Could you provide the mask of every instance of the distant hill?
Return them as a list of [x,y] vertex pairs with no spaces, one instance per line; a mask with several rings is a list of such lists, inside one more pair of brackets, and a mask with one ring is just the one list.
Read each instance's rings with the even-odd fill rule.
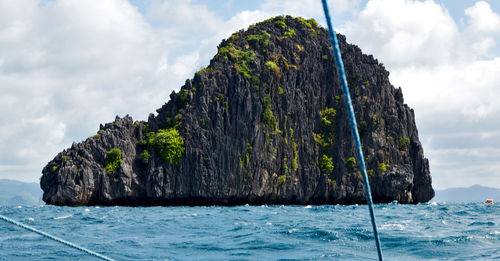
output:
[[34,182],[32,183],[28,183],[14,180],[0,179],[0,205],[35,205],[44,204],[41,198],[43,193],[41,189],[39,184]]
[[494,199],[494,202],[500,201],[500,189],[496,188],[488,187],[478,185],[474,185],[466,188],[451,188],[443,190],[437,190],[435,196],[431,201],[440,202],[484,202],[488,198]]

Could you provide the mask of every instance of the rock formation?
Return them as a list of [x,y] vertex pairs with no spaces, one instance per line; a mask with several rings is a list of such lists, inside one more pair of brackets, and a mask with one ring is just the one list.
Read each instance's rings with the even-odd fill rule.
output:
[[[218,53],[211,61],[209,66],[196,73],[193,79],[187,80],[178,93],[173,92],[168,102],[146,121],[134,121],[127,115],[101,127],[97,134],[58,154],[43,170],[41,185],[44,192],[43,199],[47,204],[62,205],[200,205],[219,204],[223,205],[250,204],[344,204],[365,203],[364,188],[355,160],[355,152],[348,124],[347,116],[326,30],[318,26],[314,20],[279,16],[262,22],[235,33],[218,47]],[[374,202],[386,202],[415,203],[428,201],[434,196],[428,163],[419,140],[413,112],[404,102],[401,89],[395,89],[388,80],[389,72],[370,55],[364,55],[358,47],[347,43],[344,36],[338,35],[367,165]]]

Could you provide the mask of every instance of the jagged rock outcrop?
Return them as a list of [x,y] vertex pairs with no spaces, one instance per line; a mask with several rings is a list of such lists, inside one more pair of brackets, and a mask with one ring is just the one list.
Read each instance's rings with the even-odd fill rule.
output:
[[[135,122],[128,116],[102,126],[96,135],[58,154],[43,170],[41,185],[44,192],[43,199],[47,204],[62,205],[140,205],[271,204],[342,204],[365,203],[363,184],[353,158],[355,153],[326,29],[317,26],[316,21],[286,16],[270,19],[238,32],[220,44],[218,53],[211,61],[209,66],[195,74],[194,78],[187,81],[178,93],[173,92],[168,102],[146,121]],[[415,123],[413,110],[404,103],[401,89],[395,89],[388,80],[389,72],[370,55],[364,55],[358,47],[347,43],[343,35],[338,36],[363,145],[375,202],[417,203],[430,200],[433,196],[428,160],[424,157]]]

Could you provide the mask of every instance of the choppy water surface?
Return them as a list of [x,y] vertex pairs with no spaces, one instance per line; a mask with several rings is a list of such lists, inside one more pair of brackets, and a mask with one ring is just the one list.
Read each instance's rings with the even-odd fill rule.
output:
[[[377,259],[367,206],[325,206],[266,206],[208,207],[79,207],[75,208],[47,206],[29,207],[0,207],[0,214],[14,219],[110,257],[119,260],[312,260],[324,260],[339,259],[358,260]],[[375,210],[385,259],[391,260],[451,259],[456,260],[500,259],[500,205],[435,203],[414,205],[401,205],[393,203],[376,205]],[[13,260],[93,259],[93,257],[7,223],[0,221],[0,260]]]

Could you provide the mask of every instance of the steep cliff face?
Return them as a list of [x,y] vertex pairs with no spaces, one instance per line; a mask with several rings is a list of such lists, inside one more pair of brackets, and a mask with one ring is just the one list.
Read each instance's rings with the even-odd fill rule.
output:
[[[315,21],[289,17],[276,17],[236,33],[220,44],[218,53],[211,61],[209,66],[195,74],[194,78],[187,81],[178,93],[172,93],[169,101],[145,122],[135,122],[128,116],[102,126],[96,135],[58,154],[43,170],[41,183],[45,203],[59,205],[137,205],[272,204],[339,204],[365,203],[363,184],[354,160],[355,154],[345,109],[326,30],[317,26]],[[424,157],[415,123],[413,110],[404,104],[401,89],[395,89],[388,80],[389,72],[370,55],[364,55],[357,46],[347,44],[344,36],[338,36],[363,145],[375,202],[415,203],[428,201],[434,196],[428,162]]]

